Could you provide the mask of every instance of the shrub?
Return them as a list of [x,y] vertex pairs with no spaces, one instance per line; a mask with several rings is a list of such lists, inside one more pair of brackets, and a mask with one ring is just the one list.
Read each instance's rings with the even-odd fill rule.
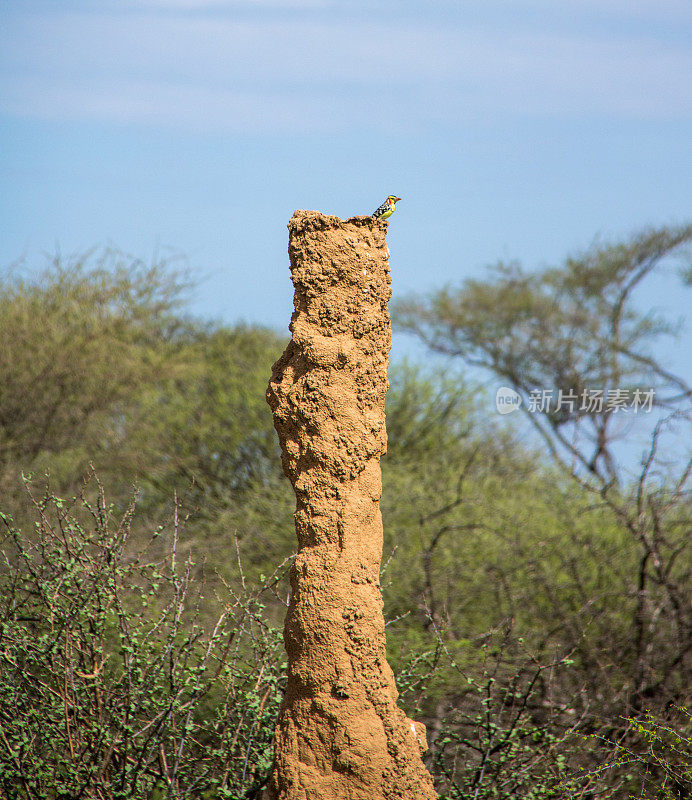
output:
[[[37,519],[31,536],[15,528],[10,517],[0,515],[6,534],[2,550],[0,625],[0,795],[10,798],[244,798],[256,797],[267,779],[271,763],[271,739],[283,687],[284,658],[280,633],[264,622],[262,595],[277,582],[274,574],[256,592],[228,593],[216,619],[208,620],[201,613],[204,585],[203,572],[190,556],[181,558],[184,523],[176,509],[169,523],[152,530],[149,544],[136,553],[129,544],[136,503],[119,513],[106,500],[101,486],[93,475],[81,495],[68,503],[49,492],[33,500]],[[164,559],[148,557],[152,542],[164,538],[168,543]]]

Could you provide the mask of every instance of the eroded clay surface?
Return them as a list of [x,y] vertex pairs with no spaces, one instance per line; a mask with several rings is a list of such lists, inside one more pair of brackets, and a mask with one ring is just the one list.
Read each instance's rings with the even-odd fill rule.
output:
[[398,706],[393,674],[387,662],[379,575],[382,547],[380,456],[386,451],[385,402],[391,329],[387,303],[391,295],[385,223],[365,216],[344,220],[310,211],[296,211],[289,224],[289,251],[296,306],[291,323],[292,340],[274,368],[267,395],[282,448],[283,467],[294,488],[297,500],[295,519],[299,550],[292,572],[292,599],[284,627],[289,663],[288,687],[276,732],[275,764],[266,797],[272,800],[411,800],[436,798],[432,781],[420,758],[425,746],[425,726],[407,718]]

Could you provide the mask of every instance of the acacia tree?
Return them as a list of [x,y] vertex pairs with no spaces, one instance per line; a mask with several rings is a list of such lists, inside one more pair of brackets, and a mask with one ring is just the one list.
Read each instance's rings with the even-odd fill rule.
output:
[[283,348],[283,339],[268,329],[243,325],[229,327],[189,317],[182,305],[189,283],[185,273],[168,258],[148,264],[114,250],[94,251],[70,257],[54,256],[43,266],[7,271],[0,281],[0,491],[5,511],[21,514],[25,504],[21,473],[50,474],[52,487],[66,494],[78,492],[81,477],[93,462],[114,495],[126,504],[134,482],[141,488],[140,514],[157,518],[177,489],[188,507],[198,512],[186,535],[205,529],[200,537],[220,545],[230,527],[252,532],[263,556],[274,542],[267,542],[266,520],[255,520],[257,503],[270,493],[273,509],[283,499],[280,462],[271,421],[263,396],[271,364]]
[[[461,358],[466,364],[486,369],[524,396],[522,407],[554,457],[565,463],[571,459],[576,469],[587,470],[604,483],[618,479],[620,471],[612,448],[618,437],[617,408],[583,392],[654,389],[654,402],[659,408],[674,411],[685,410],[692,396],[692,390],[684,379],[672,373],[652,353],[653,346],[664,336],[676,333],[676,326],[653,311],[641,312],[634,303],[635,291],[673,257],[684,257],[692,237],[692,225],[646,230],[621,243],[595,246],[558,267],[527,273],[517,263],[496,265],[487,279],[466,281],[460,289],[446,287],[423,300],[407,299],[396,304],[394,320],[398,329],[415,334],[434,351]],[[554,402],[540,410],[530,398],[539,388],[550,393]]]
[[57,255],[47,268],[27,277],[8,272],[0,283],[0,429],[0,487],[5,495],[18,486],[17,472],[51,468],[81,474],[91,458],[95,458],[116,438],[119,424],[105,425],[105,420],[122,417],[122,403],[147,382],[153,382],[166,371],[159,343],[170,338],[183,322],[176,314],[185,282],[164,261],[148,265],[115,251],[108,250],[63,260]]
[[[637,293],[645,292],[654,275],[687,256],[692,238],[692,225],[645,230],[620,243],[596,245],[558,267],[528,273],[516,264],[496,266],[487,279],[466,281],[460,288],[445,288],[425,298],[404,299],[394,306],[395,327],[418,336],[431,350],[458,358],[467,366],[487,372],[522,396],[522,412],[539,436],[558,471],[555,485],[558,493],[565,477],[587,493],[624,544],[612,554],[609,596],[583,596],[583,623],[564,611],[559,585],[552,586],[556,623],[569,632],[585,682],[583,691],[609,719],[610,730],[622,730],[621,716],[689,700],[690,657],[692,653],[692,609],[689,590],[692,567],[689,549],[690,507],[686,490],[692,462],[668,457],[670,441],[680,443],[690,416],[691,385],[658,358],[664,338],[676,333],[676,326],[639,303]],[[640,398],[653,389],[649,447],[639,464],[627,460],[616,444],[623,435],[622,420],[633,420],[632,408],[626,413],[618,397]],[[597,638],[584,633],[600,605],[617,603],[622,616],[622,635]],[[567,580],[577,580],[578,566],[565,565]],[[552,404],[535,402],[539,392],[553,398]],[[592,402],[595,390],[601,390],[602,403]],[[568,537],[573,524],[567,519],[563,531]]]

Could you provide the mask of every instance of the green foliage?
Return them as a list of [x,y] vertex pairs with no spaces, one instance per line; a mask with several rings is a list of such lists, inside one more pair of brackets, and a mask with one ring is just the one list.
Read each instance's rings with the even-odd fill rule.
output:
[[281,352],[282,344],[276,335],[266,329],[238,326],[232,329],[191,323],[169,346],[166,374],[144,386],[130,398],[120,437],[108,455],[110,467],[118,463],[120,474],[138,482],[143,496],[143,510],[155,517],[163,512],[175,488],[192,517],[186,531],[185,546],[204,554],[223,578],[232,579],[226,556],[233,535],[238,538],[248,576],[256,577],[293,552],[295,537],[292,520],[295,503],[290,485],[283,477],[278,446],[270,411],[264,399],[272,364]]
[[132,404],[123,436],[133,450],[145,450],[150,460],[148,479],[153,485],[166,487],[182,482],[190,483],[194,495],[204,500],[203,514],[213,513],[219,496],[231,492],[236,493],[252,484],[265,482],[277,468],[278,458],[271,416],[263,397],[273,362],[280,352],[278,338],[269,331],[241,326],[232,330],[196,324],[176,337],[167,373],[140,393]]
[[[112,255],[54,265],[36,281],[5,281],[0,297],[0,328],[8,347],[0,357],[0,490],[7,519],[0,613],[0,725],[0,797],[57,797],[84,789],[83,797],[254,797],[266,776],[282,678],[279,627],[285,612],[286,580],[275,569],[295,548],[293,493],[284,479],[264,390],[283,341],[267,329],[201,323],[181,313],[181,277]],[[392,369],[387,409],[389,449],[383,463],[385,554],[394,553],[383,576],[389,651],[407,710],[428,725],[429,760],[442,796],[477,798],[608,796],[654,798],[657,790],[678,791],[665,769],[681,770],[665,726],[689,739],[686,727],[670,722],[667,708],[689,704],[689,507],[684,474],[675,476],[656,461],[664,427],[653,436],[650,457],[633,482],[610,480],[619,469],[611,457],[610,419],[543,419],[554,456],[488,418],[484,393],[458,369],[431,370],[406,363]],[[668,327],[660,320],[630,313],[626,282],[661,263],[662,254],[680,252],[689,230],[647,233],[621,246],[596,247],[560,268],[528,276],[512,266],[457,293],[440,293],[420,328],[446,339],[469,364],[484,364],[519,388],[541,380],[557,388],[575,374],[586,382],[618,374],[633,384],[651,378],[673,390],[681,381],[638,359]],[[51,490],[27,504],[17,489],[21,472],[50,473]],[[626,291],[618,334],[632,353],[609,351],[608,317]],[[91,461],[109,485],[110,506],[91,484],[80,501],[81,478]],[[578,439],[587,424],[608,434],[592,473],[593,441]],[[569,429],[583,461],[555,439]],[[629,719],[660,736],[655,745]],[[136,515],[132,507],[132,483],[140,487]]]
[[567,797],[575,798],[587,796],[597,788],[604,792],[591,775],[581,775],[570,768],[570,763],[575,761],[577,720],[569,720],[566,713],[550,709],[541,719],[533,706],[540,696],[533,689],[547,674],[565,666],[565,660],[546,665],[526,665],[515,672],[502,676],[502,655],[496,655],[485,663],[480,675],[467,677],[468,689],[460,699],[456,708],[449,711],[441,726],[432,763],[433,770],[438,775],[442,798],[453,800],[465,798],[513,798],[519,796],[533,800]]
[[[165,261],[148,266],[111,250],[65,260],[57,257],[33,279],[18,279],[8,274],[0,290],[0,332],[6,344],[0,355],[0,487],[4,509],[22,523],[25,506],[20,475],[50,473],[52,486],[64,493],[78,493],[82,476],[93,463],[120,505],[126,503],[134,483],[140,488],[140,519],[157,519],[167,512],[174,490],[194,517],[186,530],[184,548],[200,548],[221,568],[230,532],[249,542],[242,552],[253,575],[292,552],[292,494],[282,477],[278,446],[264,395],[272,363],[282,351],[283,341],[269,330],[241,325],[231,329],[186,318],[180,308],[187,281]],[[268,535],[267,521],[277,509],[286,510],[282,536]]]
[[37,526],[30,536],[15,528],[8,516],[1,517],[12,547],[3,553],[0,637],[0,796],[8,798],[97,798],[245,798],[253,796],[266,781],[271,762],[271,740],[281,695],[285,665],[281,635],[263,620],[262,591],[228,594],[217,619],[205,625],[199,620],[203,588],[191,559],[182,560],[178,548],[182,523],[175,512],[170,524],[154,528],[149,540],[168,540],[168,552],[161,560],[148,558],[148,547],[133,549],[130,538],[135,517],[134,501],[122,516],[107,501],[99,484],[95,497],[65,501],[50,493],[33,501]]
[[[574,685],[567,671],[560,677],[570,695],[587,674],[593,684],[612,685],[614,697],[631,683],[635,656],[629,620],[636,618],[639,545],[606,506],[559,476],[547,472],[535,455],[473,414],[473,399],[461,384],[454,393],[447,376],[442,383],[436,376],[407,368],[403,377],[395,372],[388,416],[399,427],[399,415],[414,419],[416,430],[431,430],[430,438],[438,445],[415,447],[412,438],[404,451],[392,446],[383,462],[385,552],[397,551],[388,567],[383,585],[388,615],[405,619],[388,629],[389,653],[398,665],[400,654],[430,644],[433,625],[444,627],[448,641],[471,640],[511,619],[516,633],[539,652],[551,654],[556,646],[573,653],[581,669]],[[675,658],[678,651],[661,615],[658,628],[650,629],[652,661]],[[682,582],[687,565],[683,555],[672,571]],[[440,408],[449,409],[447,418],[439,422]],[[427,395],[418,391],[418,383],[427,386]],[[443,386],[450,403],[441,402]],[[601,708],[611,701],[601,696]]]
[[[606,758],[613,752],[611,742],[603,743],[595,750],[592,742],[580,733],[584,719],[576,704],[568,702],[560,704],[546,702],[549,697],[559,694],[564,675],[576,669],[573,661],[568,655],[545,661],[539,659],[508,624],[474,641],[449,638],[443,629],[435,629],[435,647],[407,659],[401,666],[397,678],[402,700],[410,715],[419,716],[433,697],[437,706],[434,721],[428,724],[428,737],[433,743],[426,759],[435,779],[436,788],[442,800],[467,800],[471,798],[502,800],[519,797],[535,799],[609,797],[616,796],[611,775],[616,766],[613,758],[606,767],[583,768],[592,763],[594,754]],[[435,691],[437,684],[448,690],[440,695]]]
[[[586,728],[596,731],[606,726],[624,736],[624,719],[648,711],[659,718],[668,704],[688,704],[692,622],[689,481],[692,463],[669,458],[668,447],[683,436],[692,389],[652,355],[654,347],[675,328],[635,302],[635,290],[646,291],[646,280],[672,260],[687,254],[692,237],[692,225],[643,231],[620,243],[595,246],[559,267],[526,274],[518,265],[501,266],[482,279],[397,304],[395,317],[400,328],[416,334],[434,350],[456,356],[463,365],[482,369],[523,395],[525,418],[544,446],[535,456],[536,469],[522,469],[508,452],[493,465],[468,461],[468,468],[443,471],[452,454],[440,455],[435,483],[415,504],[423,568],[413,575],[426,575],[423,591],[432,622],[444,626],[451,638],[470,638],[480,630],[472,624],[485,614],[487,628],[509,619],[542,658],[558,646],[574,655],[575,669],[562,673],[558,697],[575,698]],[[650,445],[641,462],[619,463],[616,443],[623,419],[606,406],[588,411],[565,408],[543,412],[529,408],[528,393],[536,389],[580,395],[584,389],[637,388],[654,387],[660,408],[675,413],[652,420]],[[489,446],[486,432],[480,452]],[[421,595],[409,586],[410,597]]]
[[184,285],[180,277],[161,264],[148,266],[108,250],[95,259],[87,255],[65,264],[58,258],[32,281],[6,276],[0,291],[0,406],[0,488],[7,491],[18,469],[40,469],[45,465],[60,466],[65,474],[83,473],[89,458],[95,458],[104,450],[110,432],[104,430],[104,423],[140,383],[161,374],[162,364],[155,343],[168,339],[180,322],[175,315]]
[[629,781],[636,784],[636,797],[648,800],[677,800],[692,795],[692,716],[687,709],[672,706],[659,716],[647,712],[636,719],[629,719],[626,735],[616,743],[613,760],[616,767],[630,772],[636,767],[637,779]]
[[[635,293],[653,273],[673,259],[687,256],[692,238],[692,224],[676,227],[645,230],[623,242],[594,246],[560,266],[527,273],[517,263],[497,265],[484,279],[469,279],[459,288],[447,287],[422,300],[417,297],[396,302],[393,315],[396,326],[421,338],[431,349],[460,358],[468,365],[485,369],[526,397],[523,409],[529,408],[528,397],[533,389],[580,397],[585,390],[654,388],[656,403],[665,409],[686,407],[692,394],[690,386],[653,357],[652,348],[665,336],[676,332],[675,326],[650,311],[641,311],[635,302]],[[610,481],[619,477],[611,447],[618,431],[613,414],[606,410],[579,410],[579,403],[528,416],[554,455],[562,454],[566,465],[571,458],[583,470]],[[581,446],[572,444],[578,423]]]

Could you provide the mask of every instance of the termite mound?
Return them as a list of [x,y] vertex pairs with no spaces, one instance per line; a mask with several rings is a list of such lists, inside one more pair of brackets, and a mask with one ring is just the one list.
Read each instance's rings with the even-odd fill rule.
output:
[[410,720],[398,706],[394,676],[386,660],[384,624],[379,576],[383,539],[379,502],[382,490],[380,458],[386,450],[385,401],[391,328],[387,304],[392,292],[386,240],[387,223],[364,215],[345,220],[311,211],[296,211],[289,223],[289,251],[295,308],[290,326],[292,340],[274,367],[267,394],[281,446],[283,468],[296,493],[295,524],[299,548],[291,573],[292,596],[285,624],[285,644],[289,662],[288,683],[275,734],[275,761],[265,797],[270,800],[428,800],[437,797],[421,756],[426,746],[424,725]]

